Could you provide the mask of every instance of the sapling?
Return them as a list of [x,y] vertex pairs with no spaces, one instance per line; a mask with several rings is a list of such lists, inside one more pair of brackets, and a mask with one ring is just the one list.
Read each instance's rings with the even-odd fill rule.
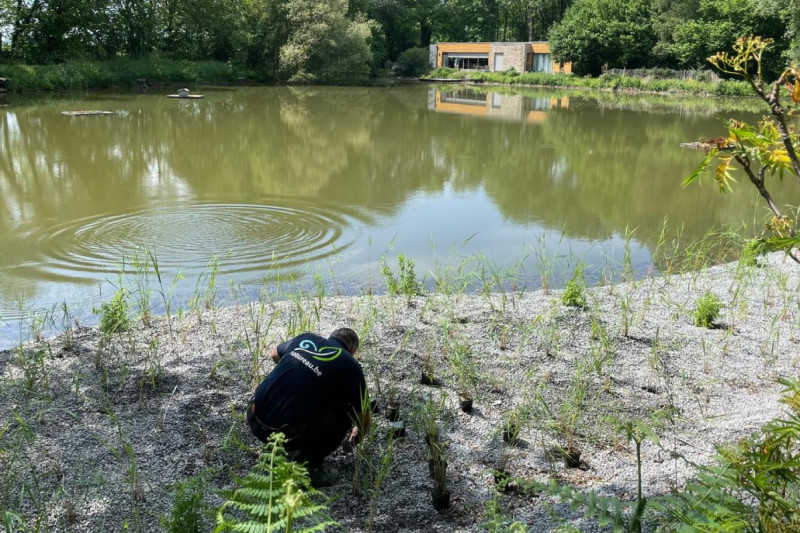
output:
[[505,412],[501,429],[502,433],[502,437],[505,442],[513,446],[517,445],[521,442],[520,435],[521,432],[527,424],[530,418],[530,406],[527,400],[522,403]]
[[396,276],[386,262],[385,257],[381,257],[380,263],[382,275],[383,275],[387,286],[387,292],[391,295],[400,295],[405,296],[408,305],[411,306],[411,299],[415,296],[422,294],[423,291],[421,283],[417,281],[414,269],[416,263],[402,253],[398,255],[398,273]]
[[697,302],[694,311],[694,325],[706,328],[711,328],[714,321],[718,318],[720,311],[723,306],[721,302],[717,296],[708,290]]
[[579,262],[575,268],[572,278],[567,283],[562,295],[562,302],[565,306],[572,307],[576,307],[582,309],[586,307],[585,283],[584,272],[584,266]]

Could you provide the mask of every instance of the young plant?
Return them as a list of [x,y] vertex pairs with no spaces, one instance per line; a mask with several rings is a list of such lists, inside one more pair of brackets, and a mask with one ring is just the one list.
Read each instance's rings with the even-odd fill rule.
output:
[[162,518],[161,524],[167,533],[200,533],[208,531],[205,515],[208,507],[204,502],[206,480],[202,477],[193,477],[177,483],[174,487],[174,496],[172,510],[169,518]]
[[466,412],[470,412],[472,408],[472,403],[474,399],[474,392],[478,381],[477,372],[477,366],[470,346],[464,337],[459,337],[452,338],[446,335],[448,360],[452,367],[458,383],[458,393],[461,405],[461,409]]
[[588,374],[588,364],[584,361],[578,361],[571,383],[566,396],[557,409],[552,408],[545,400],[541,393],[537,393],[536,398],[541,411],[539,416],[545,420],[546,428],[554,434],[561,442],[555,447],[555,451],[562,456],[568,467],[575,467],[579,466],[581,453],[576,442],[576,438],[579,425],[590,402],[588,397],[590,381]]
[[521,441],[520,434],[527,424],[530,419],[531,412],[530,407],[526,401],[525,403],[518,405],[505,413],[503,417],[503,421],[501,429],[502,433],[502,437],[505,442],[513,446],[518,445]]
[[415,266],[415,262],[401,253],[398,256],[398,272],[396,275],[387,264],[383,256],[380,261],[382,275],[386,281],[387,291],[390,295],[400,295],[405,296],[409,305],[412,297],[422,294],[422,285],[416,280]]
[[447,461],[447,451],[445,445],[438,440],[429,442],[427,454],[429,465],[434,482],[434,485],[431,490],[432,501],[434,509],[439,510],[448,508],[450,503],[450,492],[447,487],[446,479]]
[[584,268],[582,264],[578,263],[575,268],[572,278],[568,281],[562,294],[562,304],[569,307],[574,307],[582,309],[586,307],[585,281],[584,272]]
[[274,433],[269,439],[250,472],[242,479],[236,481],[240,488],[219,492],[227,500],[217,509],[215,533],[240,531],[291,532],[294,528],[308,524],[311,531],[319,531],[336,524],[325,515],[327,507],[319,501],[321,493],[312,487],[308,472],[302,465],[289,460],[284,448],[285,436],[281,433]]
[[693,313],[695,326],[707,328],[711,328],[714,322],[718,317],[723,304],[716,295],[709,291],[698,299]]
[[127,331],[130,327],[130,323],[127,299],[127,292],[122,286],[115,291],[114,295],[110,301],[102,303],[100,310],[94,309],[93,312],[101,312],[100,325],[100,331],[107,335],[111,335],[115,333]]

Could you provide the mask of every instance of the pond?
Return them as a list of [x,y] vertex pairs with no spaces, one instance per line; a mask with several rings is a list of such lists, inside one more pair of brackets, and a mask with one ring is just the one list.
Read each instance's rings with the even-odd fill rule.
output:
[[[0,111],[0,314],[8,333],[21,316],[64,303],[86,309],[111,296],[121,270],[130,271],[131,254],[153,254],[168,289],[178,272],[183,274],[175,289],[188,295],[199,276],[217,272],[216,286],[240,285],[245,292],[278,277],[308,284],[324,279],[333,292],[349,293],[384,288],[378,265],[383,255],[392,266],[400,252],[416,261],[419,276],[439,265],[457,266],[478,258],[495,269],[520,268],[521,276],[537,287],[543,256],[556,263],[554,284],[568,275],[575,261],[586,262],[589,281],[618,268],[628,253],[638,274],[649,272],[664,222],[685,241],[701,237],[709,227],[760,219],[764,212],[744,183],[735,195],[719,195],[708,180],[703,186],[681,189],[681,182],[703,157],[678,144],[722,133],[720,115],[755,116],[735,109],[754,106],[752,102],[620,96],[589,92],[509,92],[415,85],[384,88],[313,88],[253,87],[203,90],[203,100],[167,99],[168,89],[150,89],[149,94],[86,94],[9,100]],[[63,111],[111,110],[107,116],[66,116]]]

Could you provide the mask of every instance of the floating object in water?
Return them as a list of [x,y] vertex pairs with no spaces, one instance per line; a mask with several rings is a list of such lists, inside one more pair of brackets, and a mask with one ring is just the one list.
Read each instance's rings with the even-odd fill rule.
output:
[[68,116],[101,116],[114,115],[115,113],[111,111],[90,110],[92,111],[63,111],[62,114]]
[[170,98],[179,98],[198,99],[203,98],[203,95],[189,95],[189,88],[183,88],[179,89],[177,94],[172,94],[166,95]]

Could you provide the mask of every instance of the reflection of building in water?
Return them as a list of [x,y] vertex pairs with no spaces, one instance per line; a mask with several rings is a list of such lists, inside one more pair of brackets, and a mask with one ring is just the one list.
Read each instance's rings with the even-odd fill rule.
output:
[[520,73],[526,72],[571,73],[571,63],[561,63],[552,61],[549,43],[545,41],[536,42],[505,42],[439,43],[430,45],[429,53],[430,63],[432,68],[445,67],[467,70],[482,70],[494,72],[512,69]]
[[435,111],[440,112],[464,115],[473,115],[499,119],[540,123],[546,120],[547,113],[554,109],[565,109],[569,107],[569,97],[531,97],[515,94],[504,94],[493,92],[482,94],[469,89],[465,89],[449,92],[431,89],[428,98],[428,108]]

